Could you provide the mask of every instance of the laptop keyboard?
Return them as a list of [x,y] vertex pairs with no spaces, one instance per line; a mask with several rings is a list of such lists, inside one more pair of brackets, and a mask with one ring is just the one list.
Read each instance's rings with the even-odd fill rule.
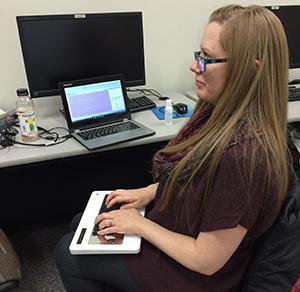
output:
[[156,103],[152,101],[152,100],[145,96],[140,96],[133,98],[129,99],[129,106],[130,112],[137,112],[147,110],[156,107]]
[[126,122],[126,123],[119,124],[106,126],[103,127],[86,130],[79,133],[78,134],[82,139],[86,140],[90,140],[109,135],[126,131],[134,130],[139,128],[140,127],[135,124],[130,122]]

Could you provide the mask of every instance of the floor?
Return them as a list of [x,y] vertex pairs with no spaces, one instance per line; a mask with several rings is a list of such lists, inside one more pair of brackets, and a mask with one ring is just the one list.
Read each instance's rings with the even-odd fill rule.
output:
[[18,288],[13,291],[18,292],[65,292],[65,290],[56,269],[53,255],[56,244],[63,234],[67,233],[69,230],[69,223],[61,223],[59,224],[51,225],[33,226],[20,229],[9,230],[5,231],[7,235],[10,239],[18,254],[21,260],[21,265],[22,277],[19,288]]

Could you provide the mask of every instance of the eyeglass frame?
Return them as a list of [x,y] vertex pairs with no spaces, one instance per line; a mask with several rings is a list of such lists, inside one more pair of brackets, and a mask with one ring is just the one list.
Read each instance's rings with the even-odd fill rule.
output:
[[208,64],[223,63],[228,61],[228,58],[208,58],[201,56],[201,51],[195,51],[194,53],[194,57],[195,59],[198,63],[198,67],[201,73],[206,72],[206,65]]

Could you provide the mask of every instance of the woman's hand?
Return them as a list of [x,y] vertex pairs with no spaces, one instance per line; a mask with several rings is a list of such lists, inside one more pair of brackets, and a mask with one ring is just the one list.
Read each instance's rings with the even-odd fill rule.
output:
[[114,210],[116,211],[106,212],[101,214],[97,216],[95,220],[95,224],[99,222],[99,230],[97,233],[100,235],[115,233],[122,234],[137,234],[139,227],[143,224],[144,218],[137,209],[131,208],[132,209]]
[[118,189],[110,193],[106,200],[106,204],[109,209],[112,206],[117,203],[122,204],[122,205],[121,209],[125,209],[136,208],[136,209],[144,207],[147,205],[154,199],[156,192],[158,184],[153,184],[146,187],[137,189],[131,189],[127,190],[123,189]]

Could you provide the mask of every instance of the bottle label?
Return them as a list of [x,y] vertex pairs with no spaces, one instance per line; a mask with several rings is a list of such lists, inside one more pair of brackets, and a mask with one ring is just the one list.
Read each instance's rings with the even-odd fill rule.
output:
[[38,133],[38,131],[34,112],[18,112],[19,126],[20,124],[21,134],[23,136],[36,136]]

